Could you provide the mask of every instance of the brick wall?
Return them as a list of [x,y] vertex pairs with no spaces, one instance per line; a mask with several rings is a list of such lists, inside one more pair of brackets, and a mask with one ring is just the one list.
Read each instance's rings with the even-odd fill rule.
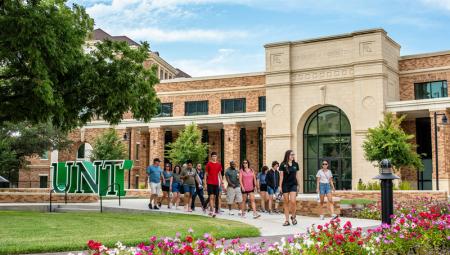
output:
[[228,87],[253,86],[252,85],[265,85],[265,75],[255,75],[253,76],[249,76],[226,78],[214,79],[196,80],[192,81],[170,82],[166,82],[158,84],[154,87],[157,92],[162,92],[179,91],[181,87],[184,90],[197,90],[212,89]]
[[[450,53],[446,54],[434,56],[411,58],[404,58],[399,61],[399,68],[401,73],[399,81],[400,89],[400,100],[414,100],[414,83],[427,82],[431,81],[444,80],[450,80],[450,71],[432,70],[433,68],[448,67],[450,66]],[[413,71],[421,69],[428,69],[418,73],[406,73]]]

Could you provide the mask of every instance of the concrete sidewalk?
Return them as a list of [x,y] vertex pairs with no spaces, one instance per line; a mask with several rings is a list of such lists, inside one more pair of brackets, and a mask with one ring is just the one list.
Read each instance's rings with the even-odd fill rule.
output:
[[[271,236],[288,235],[292,235],[306,232],[308,228],[314,225],[324,224],[330,220],[330,218],[326,216],[325,220],[321,220],[317,217],[297,216],[298,225],[294,226],[292,225],[286,227],[282,226],[284,219],[284,215],[280,214],[270,214],[262,213],[260,218],[254,220],[251,212],[244,218],[237,216],[238,211],[233,209],[234,216],[229,215],[227,209],[225,212],[217,216],[217,218],[238,221],[254,226],[260,230],[261,236],[266,237]],[[194,212],[190,213],[184,212],[183,208],[179,207],[178,210],[172,209],[168,209],[164,204],[160,210],[152,210],[148,209],[148,199],[130,199],[126,200],[122,200],[121,206],[118,205],[118,200],[106,200],[102,202],[107,211],[110,209],[116,209],[120,208],[125,209],[132,209],[137,211],[175,213],[208,216],[202,212],[201,208],[197,208]],[[382,223],[376,220],[372,220],[351,218],[341,218],[342,222],[351,221],[353,228],[360,227],[365,228],[378,226]]]

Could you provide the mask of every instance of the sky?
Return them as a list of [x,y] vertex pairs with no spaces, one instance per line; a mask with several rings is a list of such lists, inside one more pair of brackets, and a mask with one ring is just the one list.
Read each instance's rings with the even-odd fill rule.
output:
[[76,3],[85,7],[87,12],[95,20],[95,28],[101,28],[111,35],[125,35],[138,42],[145,41],[149,42],[152,51],[158,51],[162,57],[172,65],[195,77],[250,72],[263,72],[265,67],[264,52],[264,44],[281,41],[300,40],[373,28],[384,28],[391,38],[401,45],[401,55],[405,55],[450,50],[450,0],[274,0],[70,0],[68,4]]

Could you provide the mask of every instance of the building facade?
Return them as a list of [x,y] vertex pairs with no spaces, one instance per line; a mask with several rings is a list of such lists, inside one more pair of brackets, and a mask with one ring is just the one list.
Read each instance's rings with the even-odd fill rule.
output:
[[[196,122],[203,131],[203,140],[210,145],[209,150],[218,152],[220,161],[227,167],[230,160],[240,162],[246,157],[254,169],[270,164],[273,160],[281,161],[286,149],[293,149],[302,168],[301,190],[306,193],[315,191],[315,174],[322,160],[329,160],[338,189],[355,189],[358,183],[371,181],[378,171],[372,164],[364,159],[362,145],[369,128],[377,126],[386,111],[407,116],[402,128],[416,137],[411,142],[417,144],[426,169],[420,173],[410,169],[401,169],[401,179],[410,182],[412,188],[450,190],[450,157],[446,155],[450,145],[450,127],[446,126],[444,115],[448,116],[450,105],[447,82],[450,75],[450,52],[441,52],[400,57],[400,46],[381,29],[373,29],[339,35],[298,41],[265,44],[266,60],[266,72],[209,77],[162,80],[155,88],[161,101],[161,114],[147,123],[135,120],[129,115],[116,127],[121,136],[126,137],[131,159],[136,160],[129,187],[136,188],[145,184],[145,168],[154,157],[164,158],[165,144],[175,140],[179,131],[187,124]],[[56,157],[58,161],[82,159],[88,155],[93,139],[110,126],[99,119],[71,133],[71,137],[76,143],[71,151],[59,153]],[[24,172],[20,177],[33,179],[48,172],[48,166],[40,160],[41,170]]]

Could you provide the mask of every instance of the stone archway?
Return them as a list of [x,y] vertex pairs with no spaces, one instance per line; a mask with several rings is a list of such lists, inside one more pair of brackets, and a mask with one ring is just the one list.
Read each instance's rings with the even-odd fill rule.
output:
[[336,185],[336,189],[351,189],[352,179],[352,161],[351,138],[351,126],[347,116],[340,108],[333,106],[324,106],[317,109],[311,113],[306,121],[303,131],[303,160],[304,168],[303,185],[305,193],[315,192],[316,188],[316,180],[315,176],[323,160],[327,160],[333,173]]

